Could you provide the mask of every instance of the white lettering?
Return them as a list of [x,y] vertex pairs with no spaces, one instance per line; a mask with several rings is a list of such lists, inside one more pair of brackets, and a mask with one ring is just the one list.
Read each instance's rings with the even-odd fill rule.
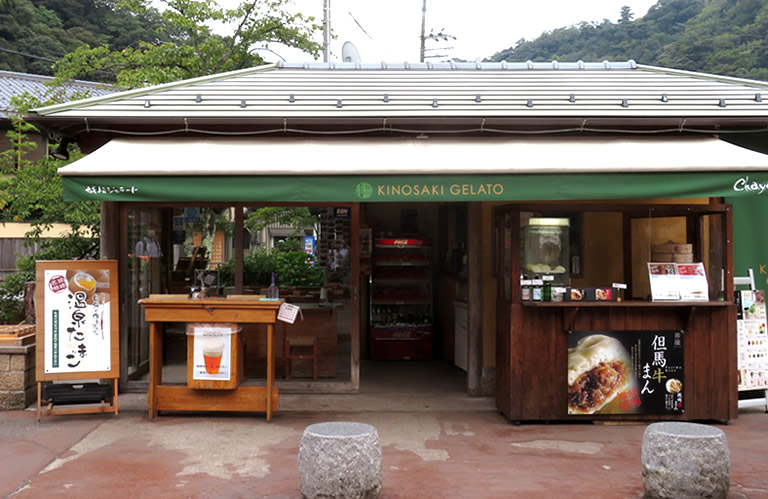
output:
[[761,183],[754,181],[750,181],[749,177],[748,176],[737,179],[733,186],[733,190],[737,192],[755,192],[760,196],[768,187],[768,183]]

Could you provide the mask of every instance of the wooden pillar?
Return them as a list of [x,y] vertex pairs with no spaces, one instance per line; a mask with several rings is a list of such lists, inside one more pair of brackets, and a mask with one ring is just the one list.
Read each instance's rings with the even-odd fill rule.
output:
[[101,259],[119,259],[119,207],[117,202],[101,202],[100,239],[100,255]]
[[244,288],[243,266],[244,250],[243,246],[244,242],[243,234],[244,228],[244,211],[243,206],[239,205],[234,207],[235,223],[234,235],[235,245],[235,294],[243,294]]
[[468,271],[468,354],[467,385],[467,393],[472,396],[480,396],[482,392],[483,344],[482,329],[483,298],[482,293],[482,260],[483,256],[482,237],[482,204],[478,202],[472,202],[468,204],[467,225]]

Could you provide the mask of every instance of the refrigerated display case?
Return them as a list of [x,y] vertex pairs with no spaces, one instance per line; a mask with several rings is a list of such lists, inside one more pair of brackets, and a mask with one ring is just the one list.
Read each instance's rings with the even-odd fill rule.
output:
[[377,239],[374,243],[373,269],[371,278],[370,329],[370,358],[374,360],[432,360],[433,321],[432,298],[432,281],[430,259],[430,242],[422,239],[396,239]]

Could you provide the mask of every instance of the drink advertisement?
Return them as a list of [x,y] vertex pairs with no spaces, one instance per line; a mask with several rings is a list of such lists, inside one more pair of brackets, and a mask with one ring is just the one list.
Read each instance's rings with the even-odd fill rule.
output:
[[683,331],[569,331],[568,342],[568,415],[647,414],[675,414],[684,412],[684,364]]
[[768,389],[768,335],[766,331],[766,314],[765,291],[761,290],[737,291],[740,295],[741,317],[737,322],[738,354],[738,368],[739,390]]
[[60,268],[49,268],[38,274],[38,280],[42,274],[44,321],[44,374],[111,371],[111,332],[112,328],[110,308],[111,298],[111,285],[116,283],[116,276],[112,277],[109,269],[95,268],[91,265],[76,268],[77,262],[67,262]]
[[231,327],[207,326],[196,326],[191,329],[194,336],[193,375],[193,380],[208,380],[229,381],[231,377],[231,339],[234,332]]

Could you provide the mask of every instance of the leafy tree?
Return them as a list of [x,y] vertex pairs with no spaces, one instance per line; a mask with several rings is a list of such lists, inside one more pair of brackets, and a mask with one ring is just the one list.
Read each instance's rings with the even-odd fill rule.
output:
[[[150,9],[139,15],[117,7],[117,0],[0,0],[0,55],[0,69],[47,75],[53,75],[53,64],[60,58],[84,44],[95,46],[105,44],[115,47],[138,47],[139,40],[152,41],[157,39],[156,29],[160,26],[161,19],[158,10]],[[99,74],[98,78],[103,79],[104,75]]]
[[[304,50],[317,58],[322,45],[312,39],[320,28],[311,17],[290,13],[286,9],[290,0],[247,0],[234,9],[222,9],[214,0],[162,0],[166,8],[162,13],[162,25],[158,30],[158,39],[141,41],[137,47],[81,46],[57,63],[57,79],[90,78],[95,70],[117,73],[117,84],[126,89],[230,71],[263,64],[263,59],[254,49],[276,42]],[[151,0],[119,0],[116,5],[138,15],[147,11]],[[213,32],[214,23],[230,26],[232,31],[224,37]]]
[[290,226],[294,229],[293,237],[299,234],[307,227],[314,227],[318,220],[317,216],[311,214],[307,207],[262,207],[248,213],[244,224],[247,229],[252,232],[258,231],[263,229],[270,225],[275,224]]
[[634,15],[631,11],[630,7],[628,6],[623,6],[621,10],[620,19],[619,17],[618,23],[621,24],[626,24],[632,21]]
[[[20,299],[26,281],[35,280],[35,260],[40,259],[88,259],[97,258],[99,253],[99,204],[95,202],[64,203],[62,199],[62,181],[56,170],[67,163],[46,157],[38,161],[25,160],[25,154],[35,147],[35,143],[28,140],[28,134],[37,131],[34,127],[24,122],[21,115],[24,110],[44,104],[40,100],[26,93],[11,100],[17,110],[12,120],[14,126],[7,132],[13,143],[13,148],[0,153],[0,223],[13,222],[31,222],[31,229],[26,235],[28,244],[37,243],[41,249],[32,256],[21,257],[17,263],[17,271],[6,278],[0,286],[0,323],[13,323],[23,320],[23,305]],[[69,230],[60,237],[53,239],[44,239],[43,234],[53,223],[69,223]],[[51,100],[60,99],[63,94],[52,90],[48,96]],[[82,156],[75,150],[69,161],[74,161]]]

